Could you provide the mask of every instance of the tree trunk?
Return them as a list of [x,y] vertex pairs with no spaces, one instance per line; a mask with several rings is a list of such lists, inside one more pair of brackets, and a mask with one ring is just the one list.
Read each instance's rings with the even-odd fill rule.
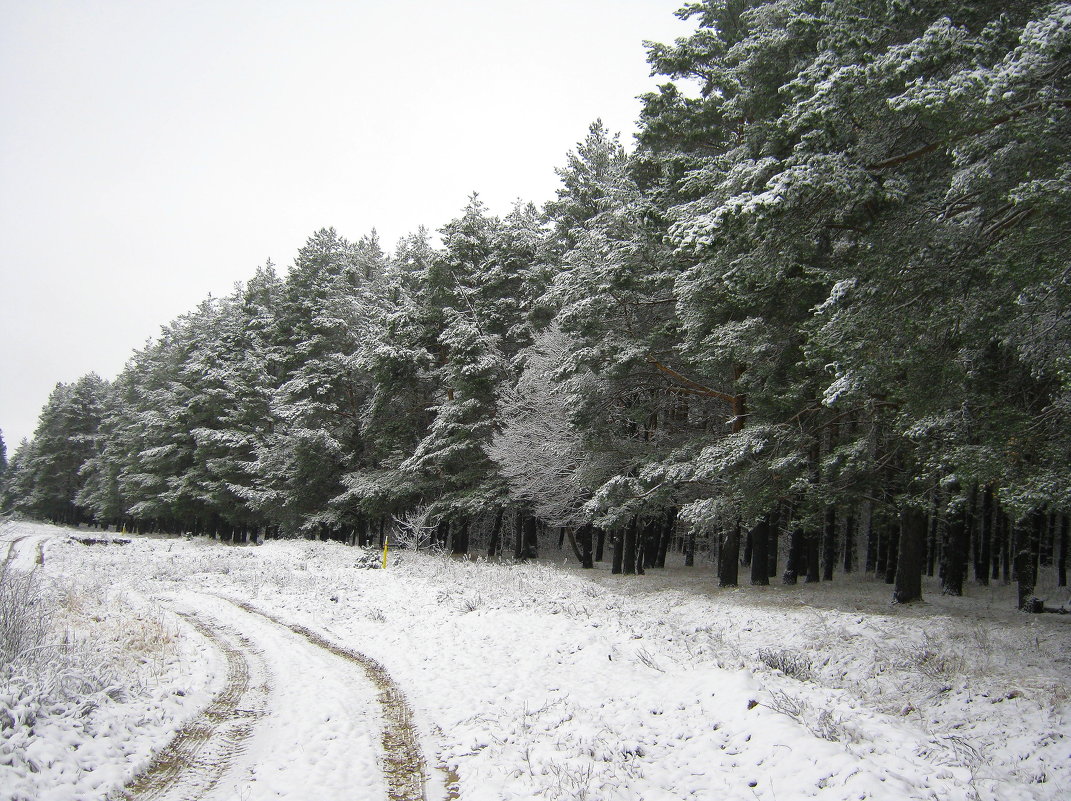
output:
[[922,576],[924,559],[925,539],[927,535],[927,518],[925,512],[909,507],[902,510],[900,515],[901,525],[893,599],[894,603],[902,604],[920,600],[922,596]]
[[941,522],[939,513],[940,503],[944,493],[939,489],[934,492],[931,512],[928,522],[926,545],[926,574],[931,577],[935,575],[939,545],[940,524]]
[[666,561],[668,550],[673,537],[677,515],[677,510],[674,506],[667,510],[660,527],[660,534],[657,555],[654,566],[658,568],[664,568]]
[[578,528],[576,532],[576,539],[579,549],[580,560],[583,568],[588,569],[592,569],[594,565],[592,550],[593,531],[594,527],[590,523],[586,523]]
[[767,586],[769,582],[769,562],[768,551],[770,540],[770,516],[768,515],[759,520],[750,533],[752,544],[751,585]]
[[624,557],[624,542],[623,531],[620,529],[615,529],[612,533],[613,554],[612,555],[612,574],[621,574],[623,571]]
[[1011,556],[1013,545],[1012,541],[1014,532],[1008,517],[1003,511],[999,509],[997,521],[1000,534],[1000,561],[1001,579],[1004,584],[1008,584],[1012,579],[1012,571]]
[[469,520],[465,516],[454,528],[452,555],[467,555],[469,547]]
[[950,515],[944,530],[945,540],[942,549],[942,563],[941,567],[942,585],[942,595],[963,596],[963,583],[967,560],[967,517],[965,509],[958,509]]
[[684,548],[684,558],[686,567],[690,567],[694,566],[695,545],[695,531],[694,526],[690,525],[685,537]]
[[514,560],[519,561],[523,558],[524,538],[524,514],[522,510],[518,509],[515,514],[514,547]]
[[560,529],[560,535],[568,540],[571,549],[579,562],[583,565],[584,560],[577,537],[578,532],[563,526]]
[[637,519],[634,515],[625,529],[623,541],[623,559],[622,572],[626,575],[635,575],[636,555]]
[[493,558],[499,555],[501,548],[501,531],[504,514],[504,509],[500,506],[496,512],[487,552],[488,558]]
[[798,525],[791,529],[789,537],[789,548],[785,573],[782,580],[784,585],[793,585],[797,583],[804,557],[804,533]]
[[645,568],[647,560],[647,553],[649,546],[649,538],[650,532],[649,523],[645,523],[641,525],[637,524],[637,540],[635,570],[635,575],[645,575]]
[[836,533],[837,517],[835,507],[831,506],[826,508],[823,537],[823,580],[832,582],[837,553],[837,540]]
[[643,568],[654,568],[657,562],[659,545],[662,534],[662,516],[660,515],[646,522],[642,546],[643,554],[641,562]]
[[844,547],[843,558],[843,569],[846,574],[852,572],[855,566],[856,553],[857,549],[856,541],[857,531],[857,524],[853,506],[853,511],[849,512],[844,523],[844,536],[843,543]]
[[804,540],[806,556],[806,583],[816,583],[820,581],[820,537],[819,532],[812,530],[807,530],[804,536]]
[[719,557],[719,587],[738,587],[739,572],[740,524],[736,523],[728,528],[722,535],[722,545]]
[[[891,524],[887,524],[883,534],[886,543],[885,572],[885,583],[894,585],[898,568],[900,542],[901,538],[900,534]],[[926,531],[923,527],[923,536]]]
[[778,575],[778,555],[780,527],[780,520],[781,510],[779,507],[774,513],[771,518],[768,547],[768,577],[773,578]]
[[864,572],[869,573],[877,573],[878,544],[876,533],[876,528],[873,524],[873,501],[868,499],[863,502],[862,511],[861,532],[867,544]]
[[524,560],[534,559],[538,557],[538,520],[533,516],[526,516],[522,530],[522,541],[521,559]]
[[606,537],[606,531],[601,527],[595,527],[596,541],[596,547],[594,561],[598,562],[602,562],[604,558],[604,549]]
[[1044,524],[1044,515],[1036,510],[1021,522],[1021,527],[1026,529],[1017,537],[1018,548],[1015,560],[1015,574],[1018,592],[1018,607],[1020,611],[1035,612],[1042,612],[1042,602],[1034,596],[1037,577],[1038,546],[1040,539],[1041,529]]
[[1059,540],[1059,554],[1057,564],[1057,582],[1059,587],[1067,587],[1067,562],[1069,539],[1069,515],[1061,515],[1061,522]]

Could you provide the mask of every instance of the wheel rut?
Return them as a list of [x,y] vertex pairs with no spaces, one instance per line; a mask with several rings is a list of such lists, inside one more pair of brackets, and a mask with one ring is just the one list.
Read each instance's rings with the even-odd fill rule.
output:
[[[381,739],[384,755],[383,771],[386,781],[389,801],[427,801],[425,790],[428,778],[427,764],[421,749],[418,729],[414,722],[411,708],[402,691],[382,664],[361,652],[331,642],[318,633],[300,624],[293,624],[243,601],[227,598],[233,603],[245,611],[262,617],[305,638],[308,642],[360,667],[377,689],[384,722]],[[459,799],[458,776],[441,762],[437,767],[442,772],[447,794],[446,799]]]
[[[26,540],[31,539],[34,535],[21,535],[9,540],[4,541],[7,545],[7,551],[0,565],[0,574],[7,570],[18,554],[18,546]],[[44,564],[44,540],[40,540],[36,545],[36,551],[34,559],[35,566],[40,566]]]
[[[180,615],[197,631],[216,646],[224,656],[226,667],[224,685],[204,710],[182,728],[166,747],[155,756],[148,768],[126,785],[121,797],[130,801],[195,801],[211,792],[227,769],[240,754],[258,719],[263,716],[269,686],[251,686],[250,659],[261,661],[259,654],[249,641],[238,632],[190,613],[179,611]],[[259,663],[259,667],[267,675],[265,666]]]

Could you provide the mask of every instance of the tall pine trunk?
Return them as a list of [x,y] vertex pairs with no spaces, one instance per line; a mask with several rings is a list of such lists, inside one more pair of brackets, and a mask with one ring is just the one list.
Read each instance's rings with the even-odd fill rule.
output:
[[726,529],[722,536],[722,545],[719,557],[719,587],[734,587],[738,586],[740,538],[740,525],[736,523]]
[[832,582],[837,553],[837,517],[835,507],[829,506],[826,510],[825,515],[823,537],[823,580]]
[[967,517],[965,509],[959,508],[951,514],[944,529],[944,543],[942,549],[942,563],[941,567],[942,585],[942,595],[963,596],[963,584],[967,561]]
[[622,572],[626,575],[635,575],[636,556],[637,518],[634,516],[630,521],[624,532]]
[[500,506],[496,511],[496,513],[488,546],[487,554],[489,558],[493,558],[499,555],[501,548],[501,531],[504,514],[504,509]]
[[901,510],[900,517],[901,524],[893,598],[894,603],[902,604],[920,600],[922,596],[922,577],[925,555],[925,545],[927,533],[927,515],[920,510],[908,507]]
[[751,585],[764,586],[769,585],[769,561],[768,552],[770,540],[770,516],[768,515],[759,520],[750,533],[752,544],[751,579]]
[[1057,564],[1057,582],[1059,587],[1067,587],[1067,563],[1069,540],[1069,516],[1064,513],[1061,518],[1059,541],[1059,552]]
[[454,525],[452,555],[467,555],[469,548],[469,519],[465,516],[455,527]]
[[806,558],[806,583],[816,583],[820,581],[820,533],[812,529],[809,529],[805,532],[804,539]]
[[787,585],[796,585],[804,558],[804,534],[800,526],[796,525],[791,528],[789,539],[789,547],[786,568],[782,581]]

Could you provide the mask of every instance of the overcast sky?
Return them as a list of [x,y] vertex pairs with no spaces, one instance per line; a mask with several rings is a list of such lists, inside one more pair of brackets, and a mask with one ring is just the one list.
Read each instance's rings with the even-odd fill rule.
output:
[[113,379],[132,353],[168,323],[209,295],[225,295],[270,258],[284,271],[309,234],[329,225],[353,240],[376,227],[386,247],[421,224],[436,230],[459,213],[470,193],[477,190],[495,213],[505,213],[516,198],[542,203],[554,195],[555,169],[599,116],[630,145],[639,106],[636,96],[652,88],[642,40],[668,41],[689,31],[674,15],[678,0],[7,0],[0,0],[0,423],[10,456],[21,437],[29,436],[52,387],[91,372]]

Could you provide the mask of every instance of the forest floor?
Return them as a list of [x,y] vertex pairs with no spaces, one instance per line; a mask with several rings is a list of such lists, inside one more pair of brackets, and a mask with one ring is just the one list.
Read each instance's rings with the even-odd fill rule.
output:
[[[604,566],[584,572],[556,551],[534,564],[491,563],[413,552],[392,552],[388,570],[366,569],[363,551],[332,543],[276,541],[260,546],[230,546],[203,539],[132,537],[126,545],[80,545],[70,529],[11,522],[0,531],[4,576],[35,575],[35,608],[50,600],[57,655],[30,677],[0,664],[0,799],[198,798],[208,799],[578,799],[614,801],[844,799],[1063,799],[1071,796],[1071,615],[1025,615],[1014,610],[1014,586],[969,587],[965,598],[945,598],[928,582],[923,603],[895,607],[886,584],[856,575],[828,583],[718,590],[712,568],[674,566],[642,576],[611,576]],[[1067,603],[1067,591],[1041,584],[1051,607]]]

